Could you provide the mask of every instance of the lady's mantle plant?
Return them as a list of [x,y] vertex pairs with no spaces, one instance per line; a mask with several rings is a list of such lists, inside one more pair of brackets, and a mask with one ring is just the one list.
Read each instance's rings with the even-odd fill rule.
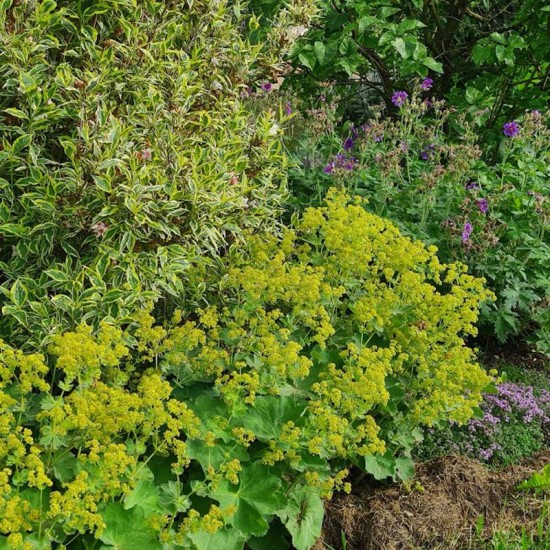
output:
[[75,331],[54,336],[46,355],[26,354],[3,343],[0,352],[0,532],[10,549],[64,544],[68,548],[94,547],[96,537],[108,548],[130,549],[147,548],[242,549],[245,541],[256,542],[269,531],[271,520],[277,515],[296,549],[308,550],[320,533],[323,511],[322,500],[338,489],[349,489],[348,467],[353,464],[381,475],[407,476],[407,457],[419,427],[441,420],[468,421],[491,379],[475,362],[473,351],[464,345],[463,337],[474,332],[479,302],[490,298],[481,281],[465,273],[464,265],[441,265],[434,250],[402,236],[393,224],[367,212],[361,204],[331,191],[325,207],[308,209],[280,239],[250,236],[246,254],[228,255],[221,304],[189,313],[177,312],[171,322],[160,326],[147,311],[138,316],[133,326],[124,331],[104,323],[96,333],[84,323]]

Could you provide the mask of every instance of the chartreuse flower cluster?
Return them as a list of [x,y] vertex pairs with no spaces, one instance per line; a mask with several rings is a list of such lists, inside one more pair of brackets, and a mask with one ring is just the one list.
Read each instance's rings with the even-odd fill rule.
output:
[[[278,515],[299,550],[310,548],[321,530],[323,500],[337,490],[349,490],[348,467],[353,464],[367,469],[374,456],[394,460],[396,475],[404,477],[403,461],[410,449],[410,432],[440,420],[468,421],[490,381],[463,343],[463,336],[474,333],[478,305],[492,295],[460,265],[442,265],[434,250],[402,236],[392,224],[367,212],[361,203],[333,191],[324,207],[307,210],[281,238],[250,236],[247,251],[228,263],[219,302],[193,312],[177,311],[169,323],[157,324],[150,310],[137,313],[134,325],[123,330],[104,323],[95,333],[85,325],[54,338],[46,355],[26,354],[2,344],[0,362],[0,532],[10,548],[31,548],[37,541],[45,547],[95,537],[116,548],[242,548],[246,540],[267,534],[271,517]],[[312,511],[312,523],[297,522],[297,513],[306,508]]]

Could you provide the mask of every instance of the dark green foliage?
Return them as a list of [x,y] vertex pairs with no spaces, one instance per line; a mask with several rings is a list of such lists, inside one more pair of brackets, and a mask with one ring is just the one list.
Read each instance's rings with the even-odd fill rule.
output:
[[320,16],[291,55],[292,62],[300,71],[293,81],[297,88],[310,92],[315,89],[317,82],[328,81],[348,90],[357,108],[364,113],[365,105],[358,104],[357,99],[373,104],[382,100],[390,111],[394,109],[390,101],[393,92],[404,87],[411,77],[431,75],[435,81],[435,94],[447,97],[456,105],[473,116],[482,131],[515,116],[527,108],[543,108],[547,103],[550,92],[550,42],[548,38],[550,6],[546,0],[514,0],[505,3],[495,0],[455,1],[429,0],[320,0]]

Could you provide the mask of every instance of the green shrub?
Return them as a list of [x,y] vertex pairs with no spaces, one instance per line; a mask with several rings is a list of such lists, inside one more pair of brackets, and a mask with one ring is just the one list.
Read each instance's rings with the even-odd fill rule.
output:
[[[410,452],[421,427],[443,419],[467,422],[491,379],[474,361],[474,352],[464,345],[463,337],[474,332],[479,302],[490,297],[480,281],[465,273],[464,265],[440,265],[434,250],[402,236],[393,224],[369,213],[343,195],[332,193],[325,208],[309,209],[282,238],[250,236],[245,252],[229,253],[220,304],[185,314],[179,310],[164,327],[145,311],[125,331],[103,323],[96,334],[84,323],[72,332],[53,336],[47,355],[25,354],[2,343],[0,354],[0,530],[11,548],[48,547],[52,541],[72,548],[95,547],[94,535],[107,547],[126,549],[147,548],[242,549],[246,539],[257,549],[269,544],[270,536],[287,536],[298,550],[308,550],[321,532],[324,499],[340,488],[349,490],[348,467],[353,464],[379,477],[405,478],[411,475]],[[276,525],[285,525],[285,531],[276,535]]]
[[[550,222],[550,165],[548,115],[534,111],[518,119],[519,134],[508,138],[500,128],[499,158],[493,165],[481,160],[483,145],[478,143],[475,131],[460,114],[452,116],[451,110],[417,86],[403,104],[396,119],[383,119],[378,114],[361,126],[345,124],[343,132],[335,129],[335,106],[327,90],[327,101],[297,119],[293,140],[289,144],[294,152],[298,166],[291,174],[291,186],[298,205],[316,203],[331,185],[337,185],[368,198],[368,209],[397,223],[407,234],[437,246],[442,260],[466,262],[474,274],[485,277],[498,300],[483,311],[482,322],[502,341],[519,333],[531,338],[542,352],[550,354],[550,234],[548,230]],[[346,138],[349,151],[342,150]]]
[[[240,241],[243,229],[272,229],[285,197],[285,156],[281,148],[280,115],[273,110],[257,112],[242,93],[250,85],[260,85],[282,52],[271,36],[268,45],[252,45],[245,36],[259,24],[235,2],[130,0],[72,1],[33,0],[24,2],[0,1],[0,134],[0,304],[4,316],[0,321],[0,336],[31,344],[46,341],[54,330],[71,328],[83,320],[96,324],[101,319],[124,318],[135,308],[160,296],[181,300],[186,292],[185,272],[190,262],[215,261],[232,241]],[[278,23],[290,21],[293,15],[286,10]],[[306,11],[305,4],[297,12],[301,18]]]

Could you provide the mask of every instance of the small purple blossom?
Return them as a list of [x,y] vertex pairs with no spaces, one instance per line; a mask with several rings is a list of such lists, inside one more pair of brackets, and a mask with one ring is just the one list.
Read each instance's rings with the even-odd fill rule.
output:
[[391,100],[393,104],[397,107],[401,107],[402,106],[406,103],[408,96],[407,92],[403,91],[396,91],[392,96]]
[[421,84],[421,86],[420,84],[421,89],[426,91],[431,89],[433,85],[433,79],[429,78],[425,78]]
[[520,127],[518,123],[514,121],[510,122],[508,122],[503,125],[503,132],[505,136],[512,138],[516,136],[520,133]]
[[477,189],[479,188],[479,184],[476,182],[469,181],[465,186],[466,189],[469,190]]
[[345,151],[349,151],[353,148],[354,144],[354,141],[352,137],[348,137],[343,143],[343,148]]
[[463,228],[462,235],[462,239],[463,243],[464,243],[468,242],[473,231],[473,226],[468,222],[466,222]]
[[373,140],[376,142],[381,142],[383,139],[383,134],[374,134],[373,136]]
[[539,110],[532,110],[531,113],[530,112],[532,118],[536,120],[540,120],[541,116],[541,114]]
[[287,102],[285,106],[285,114],[288,116],[290,116],[292,113],[293,112],[292,107],[290,102]]
[[272,87],[272,83],[268,82],[266,82],[261,85],[261,89],[267,92],[271,91]]
[[486,214],[489,208],[488,201],[486,198],[480,198],[482,199],[477,199],[477,205],[479,209],[482,214]]
[[421,151],[420,156],[421,159],[426,161],[431,157],[433,153],[435,148],[435,144],[432,143],[427,146]]
[[323,170],[324,173],[329,175],[333,174],[336,169],[340,169],[344,170],[351,171],[355,168],[357,163],[357,159],[344,153],[340,153],[335,156],[333,160],[326,165]]
[[323,170],[324,173],[329,175],[333,173],[334,172],[335,164],[334,162],[331,162],[325,166]]
[[432,101],[428,100],[430,99],[425,99],[422,104],[426,110],[432,107],[433,105]]

